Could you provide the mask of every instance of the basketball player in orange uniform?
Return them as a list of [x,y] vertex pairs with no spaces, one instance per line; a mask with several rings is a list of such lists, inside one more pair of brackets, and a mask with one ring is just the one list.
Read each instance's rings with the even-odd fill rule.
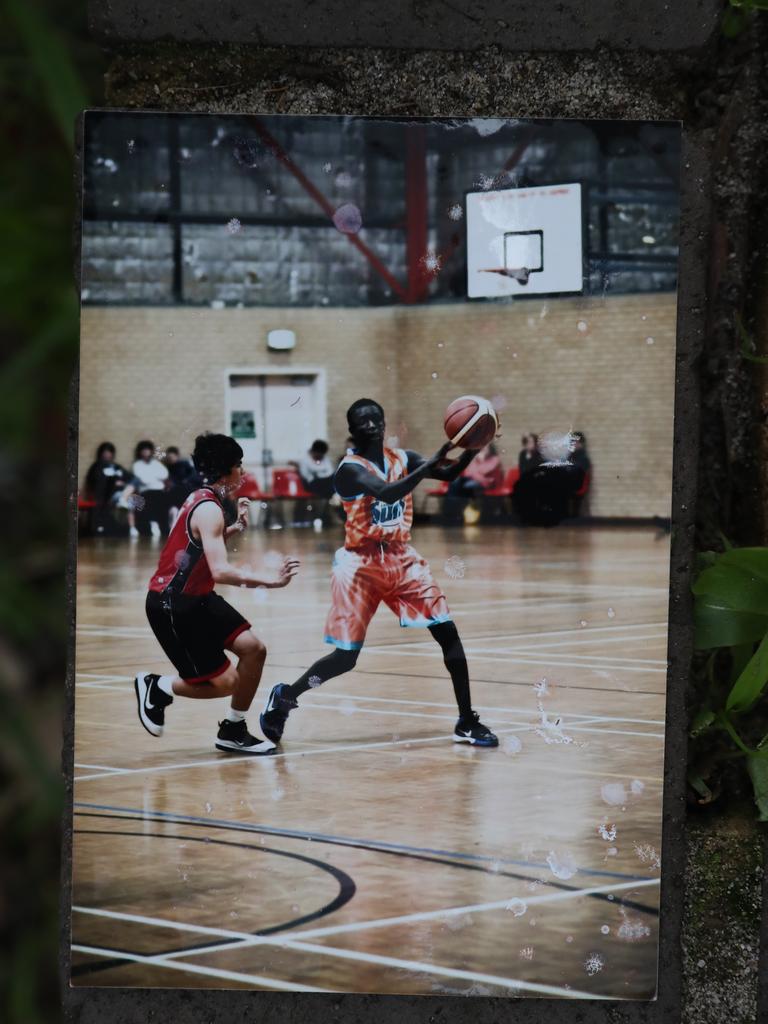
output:
[[498,738],[480,721],[471,704],[468,669],[461,641],[444,596],[434,580],[427,562],[410,546],[410,530],[413,514],[412,492],[423,478],[452,481],[467,467],[476,452],[467,450],[455,463],[444,459],[453,445],[449,442],[428,460],[415,452],[384,447],[385,416],[383,408],[371,399],[359,399],[347,411],[349,429],[356,447],[342,459],[335,476],[335,487],[346,511],[345,546],[336,553],[332,573],[332,602],[326,624],[325,639],[336,650],[313,664],[293,685],[279,684],[273,688],[259,722],[266,737],[276,743],[281,739],[289,712],[298,706],[297,698],[310,689],[355,667],[371,619],[382,600],[399,618],[401,626],[426,627],[441,647],[445,663],[452,680],[460,715],[453,733],[454,741],[485,747],[498,747]]
[[[242,480],[242,448],[230,436],[206,433],[197,438],[192,460],[205,483],[186,498],[159,558],[158,566],[149,584],[146,607],[150,627],[178,674],[162,675],[140,671],[134,679],[139,721],[153,737],[163,734],[165,710],[177,696],[198,699],[231,697],[231,705],[219,727],[216,749],[254,755],[273,753],[275,744],[249,734],[245,719],[259,683],[266,655],[265,645],[254,635],[249,622],[214,590],[214,584],[275,588],[285,587],[297,572],[298,562],[286,558],[275,581],[264,581],[249,569],[229,564],[225,540],[248,525],[248,499],[238,499],[238,520],[226,527],[221,499],[236,492]],[[235,668],[224,651],[232,651],[240,658]]]

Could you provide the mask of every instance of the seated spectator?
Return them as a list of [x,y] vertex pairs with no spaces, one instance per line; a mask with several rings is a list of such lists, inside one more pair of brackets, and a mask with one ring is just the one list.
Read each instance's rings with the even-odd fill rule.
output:
[[166,494],[167,481],[169,476],[168,469],[155,456],[155,446],[151,440],[142,440],[137,445],[135,451],[135,460],[132,468],[133,474],[137,481],[137,489],[143,501],[140,519],[141,524],[149,524],[152,536],[157,537],[168,534],[168,500]]
[[181,506],[192,491],[202,486],[202,478],[195,468],[191,460],[181,458],[179,449],[175,446],[169,446],[166,451],[164,463],[168,471],[168,488],[167,497],[169,504],[169,529],[172,528]]
[[320,499],[309,506],[305,500],[297,502],[294,517],[296,524],[308,521],[307,517],[311,518],[316,529],[320,529],[326,516],[328,504],[335,493],[333,479],[336,468],[328,455],[329,445],[324,440],[316,439],[306,453],[297,461],[288,463],[297,470],[304,490]]
[[571,502],[584,481],[584,470],[570,462],[559,463],[545,463],[521,475],[513,494],[513,503],[520,522],[524,525],[552,527],[556,525],[571,514]]
[[310,449],[296,462],[288,463],[297,469],[305,490],[320,497],[330,498],[334,492],[333,479],[335,468],[331,460],[328,456],[329,445],[324,441],[319,439],[314,441]]
[[533,433],[528,433],[521,438],[522,447],[518,459],[518,465],[521,477],[525,473],[536,468],[543,463],[544,460],[538,448],[538,435]]
[[570,463],[583,471],[584,481],[580,489],[585,493],[575,493],[572,499],[570,512],[574,516],[580,516],[582,507],[590,483],[592,464],[587,451],[586,438],[583,432],[579,431],[572,432],[573,446],[569,459]]
[[[116,448],[111,442],[102,442],[97,448],[96,459],[87,472],[85,480],[85,497],[96,502],[93,518],[93,530],[99,534],[120,532],[114,517],[114,510],[117,505],[125,501],[133,491],[130,474],[119,464],[115,462]],[[121,507],[129,507],[129,523],[133,527],[131,507],[124,505]]]
[[571,435],[573,439],[573,446],[569,461],[583,469],[586,474],[591,471],[591,461],[587,451],[586,438],[583,432],[579,431],[573,431]]
[[444,522],[455,525],[462,522],[475,523],[480,517],[480,507],[474,503],[470,504],[471,500],[480,497],[487,491],[500,486],[504,478],[504,471],[495,446],[492,442],[480,451],[460,476],[450,484],[444,502]]

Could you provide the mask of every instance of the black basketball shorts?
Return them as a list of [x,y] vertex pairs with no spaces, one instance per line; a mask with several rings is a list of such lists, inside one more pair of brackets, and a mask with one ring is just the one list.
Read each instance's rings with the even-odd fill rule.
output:
[[152,630],[164,651],[182,679],[190,683],[206,682],[226,671],[230,663],[225,651],[239,634],[250,628],[250,623],[234,608],[215,592],[200,596],[149,591],[146,600],[146,614]]

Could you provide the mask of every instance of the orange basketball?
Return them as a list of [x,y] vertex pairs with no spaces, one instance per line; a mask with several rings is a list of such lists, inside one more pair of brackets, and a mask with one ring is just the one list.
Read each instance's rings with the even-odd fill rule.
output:
[[467,449],[479,449],[490,443],[497,434],[499,423],[494,408],[488,400],[477,396],[465,395],[454,400],[446,409],[444,424],[446,434],[455,446]]

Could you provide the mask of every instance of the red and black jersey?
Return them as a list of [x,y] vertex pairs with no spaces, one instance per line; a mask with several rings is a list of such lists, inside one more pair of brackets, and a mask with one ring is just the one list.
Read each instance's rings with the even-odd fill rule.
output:
[[162,550],[157,568],[149,584],[149,591],[196,596],[207,594],[214,590],[214,582],[201,543],[193,539],[189,522],[195,509],[205,502],[213,502],[223,511],[222,504],[212,488],[203,486],[189,495],[182,506],[167,541]]

